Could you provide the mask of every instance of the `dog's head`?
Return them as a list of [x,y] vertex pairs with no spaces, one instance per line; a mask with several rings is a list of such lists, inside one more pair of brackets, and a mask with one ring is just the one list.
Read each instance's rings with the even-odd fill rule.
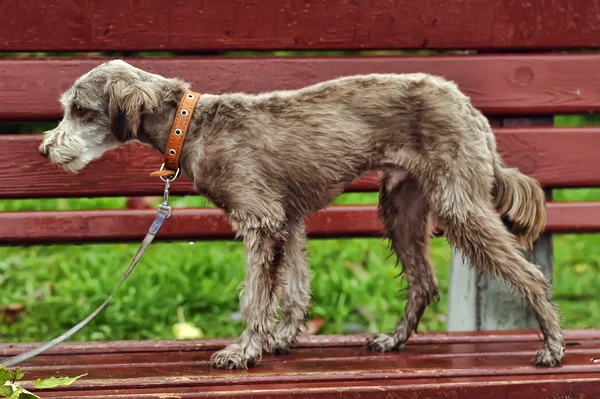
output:
[[115,60],[100,65],[77,79],[73,86],[61,95],[60,100],[64,113],[63,118],[55,129],[45,132],[43,141],[39,147],[40,153],[54,164],[71,173],[77,173],[91,161],[99,157],[107,151],[114,149],[127,142],[136,139],[141,123],[142,115],[151,113],[157,108],[159,99],[155,88],[160,77],[138,69],[120,60]]

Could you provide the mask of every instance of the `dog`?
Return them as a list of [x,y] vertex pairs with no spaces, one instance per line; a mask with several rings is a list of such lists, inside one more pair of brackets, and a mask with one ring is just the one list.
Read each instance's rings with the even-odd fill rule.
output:
[[[288,353],[304,325],[310,297],[310,273],[306,255],[305,218],[332,203],[354,179],[370,171],[380,171],[379,215],[387,237],[409,283],[406,309],[393,333],[374,335],[364,345],[372,351],[390,351],[400,348],[417,328],[424,310],[432,300],[438,298],[438,284],[428,252],[432,218],[440,225],[449,243],[457,248],[478,271],[502,280],[532,307],[544,337],[543,345],[532,361],[537,366],[555,367],[562,362],[565,346],[558,313],[546,295],[550,285],[540,270],[517,251],[530,248],[546,226],[545,197],[539,183],[515,169],[505,167],[497,151],[495,138],[487,119],[451,81],[424,73],[403,74],[372,74],[342,77],[298,89],[255,94],[236,93],[217,95],[203,94],[197,102],[181,152],[181,171],[193,181],[198,192],[224,211],[237,235],[242,237],[246,254],[246,275],[239,302],[246,328],[236,342],[211,355],[213,368],[244,369],[255,365],[265,353]],[[140,142],[163,154],[180,99],[190,87],[188,82],[147,72],[118,59],[100,64],[76,80],[59,98],[65,114],[55,129],[46,132],[38,151],[54,165],[76,174],[91,161],[127,142]]]

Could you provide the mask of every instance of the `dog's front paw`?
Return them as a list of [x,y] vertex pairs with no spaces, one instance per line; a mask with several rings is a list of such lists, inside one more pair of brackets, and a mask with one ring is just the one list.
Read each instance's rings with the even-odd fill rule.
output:
[[394,336],[386,334],[378,334],[368,339],[365,345],[370,351],[385,352],[390,351],[396,349],[398,345],[398,341],[396,340]]
[[550,346],[545,346],[537,352],[536,356],[533,361],[534,365],[544,367],[554,367],[559,366],[564,356],[564,348],[557,346],[553,348]]
[[246,354],[242,347],[238,344],[233,344],[215,353],[211,357],[211,366],[220,369],[247,369],[254,366],[256,362],[254,358]]

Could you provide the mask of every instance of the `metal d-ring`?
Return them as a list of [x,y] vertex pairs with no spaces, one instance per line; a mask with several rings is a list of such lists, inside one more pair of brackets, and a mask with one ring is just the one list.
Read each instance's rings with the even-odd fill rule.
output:
[[[168,180],[173,181],[179,177],[180,175],[180,168],[178,168],[174,177],[170,178],[166,178],[166,180],[163,176],[159,176],[161,180],[165,181],[166,182]],[[164,170],[165,166],[164,162],[159,169],[160,171]]]

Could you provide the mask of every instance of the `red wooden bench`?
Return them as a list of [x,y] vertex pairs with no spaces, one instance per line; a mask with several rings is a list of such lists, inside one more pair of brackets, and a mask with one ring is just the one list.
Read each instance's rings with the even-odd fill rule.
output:
[[[468,0],[428,1],[228,0],[217,2],[171,2],[167,0],[82,2],[74,0],[33,1],[5,0],[0,3],[0,52],[125,52],[129,62],[150,71],[191,81],[193,89],[205,93],[291,89],[342,75],[376,72],[430,72],[453,80],[489,118],[495,128],[499,149],[507,163],[540,180],[548,192],[548,226],[531,255],[552,276],[551,235],[555,233],[600,231],[600,203],[552,203],[552,188],[600,187],[600,164],[596,159],[600,143],[599,128],[553,128],[553,114],[600,112],[600,54],[592,52],[560,53],[560,49],[600,48],[600,27],[597,2],[584,0],[558,1],[482,1]],[[363,350],[364,336],[302,338],[291,356],[266,356],[256,368],[248,371],[210,370],[207,358],[228,340],[88,343],[66,343],[22,365],[29,376],[90,374],[71,387],[42,393],[47,397],[218,397],[371,398],[414,397],[417,393],[430,398],[464,397],[483,398],[593,398],[600,394],[600,330],[567,331],[568,349],[562,368],[540,369],[528,365],[542,339],[537,331],[514,331],[537,327],[530,318],[500,285],[475,276],[457,255],[453,261],[448,329],[461,332],[416,335],[402,352],[377,354]],[[133,198],[161,195],[162,186],[147,175],[161,163],[161,155],[134,144],[111,152],[74,177],[58,173],[37,153],[39,135],[0,135],[0,198],[25,198],[129,196]],[[125,209],[121,210],[3,212],[0,216],[0,245],[141,241],[156,212],[152,209]],[[57,120],[62,114],[56,97],[80,75],[105,60],[77,54],[72,57],[27,58],[7,57],[0,59],[0,122]],[[369,237],[381,234],[375,206],[339,204],[319,213],[308,221],[310,238]],[[219,240],[233,238],[231,228],[219,210],[208,209],[176,209],[156,240]],[[440,55],[292,57],[222,57],[219,52],[241,50],[429,50],[457,51]],[[376,191],[375,179],[368,177],[353,184],[348,191]],[[176,58],[138,58],[138,51],[177,51]],[[0,358],[17,354],[33,344],[0,345]],[[184,177],[174,183],[173,194],[188,195],[192,187]],[[200,52],[214,52],[209,58],[188,56]],[[503,297],[503,308],[497,311],[499,297]]]

